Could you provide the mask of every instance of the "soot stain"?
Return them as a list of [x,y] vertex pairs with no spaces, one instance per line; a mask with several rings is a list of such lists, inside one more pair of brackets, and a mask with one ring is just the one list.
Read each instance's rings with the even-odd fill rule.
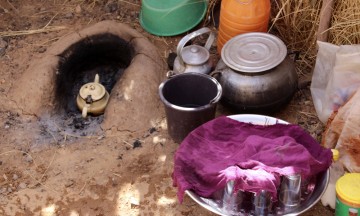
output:
[[[134,54],[133,49],[127,41],[115,35],[107,33],[104,33],[85,38],[78,42],[72,45],[62,53],[59,56],[58,70],[57,71],[54,103],[58,112],[63,111],[69,117],[80,113],[76,105],[76,98],[82,85],[83,85],[89,82],[93,82],[96,74],[99,74],[100,82],[105,88],[110,93],[115,84],[121,77],[124,71],[130,64]],[[79,129],[83,128],[80,118],[80,121],[75,120],[74,124],[75,128]]]
[[99,74],[100,82],[104,87],[110,93],[116,83],[121,77],[126,68],[129,66],[134,56],[134,49],[127,41],[113,34],[105,33],[87,37],[72,45],[59,55],[59,61],[57,67],[57,73],[55,79],[55,95],[54,99],[56,120],[58,125],[65,130],[83,136],[92,134],[98,130],[100,124],[103,120],[103,115],[95,116],[90,114],[85,118],[81,117],[81,112],[77,107],[76,102],[76,98],[79,93],[80,88],[85,84],[94,81],[96,74]]

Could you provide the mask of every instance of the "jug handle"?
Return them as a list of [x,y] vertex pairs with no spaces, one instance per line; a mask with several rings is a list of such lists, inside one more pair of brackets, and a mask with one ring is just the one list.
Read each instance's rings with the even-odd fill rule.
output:
[[216,70],[212,72],[209,74],[211,77],[217,78],[214,76],[218,75],[222,75],[223,72],[218,70]]
[[210,29],[206,27],[204,27],[187,35],[180,40],[178,45],[177,48],[177,56],[179,57],[179,61],[181,68],[182,66],[181,70],[184,70],[185,66],[185,64],[181,55],[183,49],[186,44],[192,39],[200,35],[207,33],[209,33],[209,36],[206,42],[204,47],[208,50],[210,49],[215,39],[215,33]]

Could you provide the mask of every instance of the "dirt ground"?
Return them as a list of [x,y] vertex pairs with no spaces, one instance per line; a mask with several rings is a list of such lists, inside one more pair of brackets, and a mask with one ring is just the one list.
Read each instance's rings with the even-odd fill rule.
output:
[[[22,114],[14,111],[8,94],[31,62],[41,58],[46,49],[62,37],[85,27],[103,20],[113,20],[127,24],[147,37],[158,49],[165,62],[169,52],[174,51],[179,40],[183,35],[172,37],[159,37],[148,34],[141,28],[138,18],[140,7],[140,0],[125,1],[71,0],[55,0],[51,1],[39,0],[0,0],[0,32],[19,31],[16,36],[4,36],[0,38],[0,110],[0,215],[90,215],[199,215],[215,215],[198,205],[187,196],[181,205],[177,200],[171,177],[174,153],[179,146],[168,137],[164,110],[159,110],[163,118],[154,125],[149,125],[148,130],[138,131],[125,131],[115,136],[111,132],[82,136],[70,133],[54,134],[44,126],[32,124],[34,116]],[[273,115],[289,122],[301,125],[319,140],[324,127],[317,119],[312,103],[309,86],[312,71],[299,71],[300,88],[289,105]],[[332,211],[318,204],[303,215],[333,215]],[[217,115],[228,115],[237,113],[219,104]],[[62,26],[61,30],[52,31],[49,27]],[[210,53],[216,57],[215,46]],[[137,113],[127,113],[132,116]],[[35,30],[43,32],[37,34]]]

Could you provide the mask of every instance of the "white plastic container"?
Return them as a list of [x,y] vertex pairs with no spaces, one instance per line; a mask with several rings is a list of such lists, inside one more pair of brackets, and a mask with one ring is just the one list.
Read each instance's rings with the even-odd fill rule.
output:
[[325,206],[329,206],[333,209],[335,209],[336,201],[336,183],[339,178],[344,175],[345,172],[342,163],[338,160],[339,158],[339,151],[335,149],[332,149],[333,157],[333,162],[331,166],[330,167],[330,176],[329,183],[321,199],[321,203]]

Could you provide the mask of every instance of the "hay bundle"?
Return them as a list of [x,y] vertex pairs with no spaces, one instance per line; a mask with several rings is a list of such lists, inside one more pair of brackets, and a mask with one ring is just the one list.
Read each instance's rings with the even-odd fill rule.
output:
[[332,20],[332,27],[329,29],[330,33],[329,38],[329,42],[339,45],[344,44],[360,44],[360,6],[358,0],[335,0],[335,6],[333,15]]
[[271,16],[270,32],[280,37],[288,47],[289,50],[301,52],[300,59],[300,65],[301,71],[307,71],[312,68],[314,59],[316,55],[316,34],[320,17],[321,1],[313,0],[299,0],[295,1],[289,0],[272,0]]

